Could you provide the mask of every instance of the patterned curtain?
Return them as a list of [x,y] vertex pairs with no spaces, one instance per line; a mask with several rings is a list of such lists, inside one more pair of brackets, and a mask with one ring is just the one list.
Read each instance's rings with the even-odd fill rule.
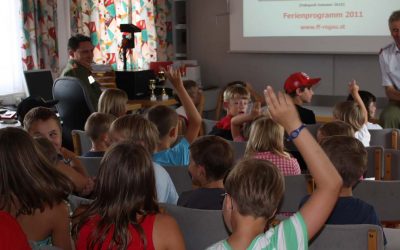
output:
[[139,33],[135,33],[135,48],[128,51],[127,62],[127,69],[147,69],[150,62],[159,60],[172,58],[171,28],[170,15],[171,4],[166,0],[162,1],[158,0],[161,4],[155,8],[153,0],[72,0],[71,5],[71,29],[73,34],[80,33],[90,36],[95,47],[94,56],[94,62],[101,64],[110,64],[115,69],[122,69],[123,65],[122,58],[122,54],[120,49],[122,37],[119,27],[120,24],[132,23],[143,30]]
[[22,0],[23,32],[22,58],[25,70],[50,68],[56,74],[59,70],[58,49],[56,32],[57,22],[57,0]]

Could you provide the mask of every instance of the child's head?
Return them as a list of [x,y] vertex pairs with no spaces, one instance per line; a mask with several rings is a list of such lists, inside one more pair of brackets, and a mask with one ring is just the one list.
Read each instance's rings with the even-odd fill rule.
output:
[[[376,97],[371,93],[367,91],[361,90],[358,92],[368,112],[368,118],[369,120],[375,117],[376,111]],[[354,99],[352,95],[350,93],[347,99],[349,101],[354,101]]]
[[310,103],[312,99],[312,97],[314,93],[311,87],[318,83],[321,79],[322,78],[310,78],[306,73],[302,72],[297,72],[292,74],[286,79],[284,86],[285,92],[289,95],[294,98],[296,98],[303,103]]
[[56,166],[59,160],[58,154],[55,148],[51,142],[47,138],[43,137],[39,136],[41,137],[35,137],[34,139],[38,146],[38,147],[42,153],[48,160],[53,166]]
[[26,131],[18,128],[9,127],[0,129],[0,178],[1,182],[0,189],[0,210],[4,210],[9,211],[13,206],[20,214],[33,214],[36,209],[43,209],[47,206],[52,206],[62,201],[67,198],[68,194],[72,192],[73,185],[68,179],[51,165],[32,138]]
[[95,112],[90,115],[87,120],[84,127],[86,134],[90,137],[91,141],[95,143],[98,142],[105,142],[108,146],[110,145],[109,130],[112,123],[116,118],[111,114],[102,113],[98,112]]
[[25,116],[24,119],[24,127],[27,132],[32,136],[42,136],[50,140],[58,152],[61,148],[62,144],[62,131],[60,121],[56,115],[51,109],[43,107],[32,108]]
[[333,121],[322,125],[318,128],[317,135],[317,141],[319,142],[323,139],[330,136],[341,135],[347,136],[354,137],[354,131],[350,124],[347,123],[340,120],[336,120],[338,121]]
[[228,175],[225,181],[225,189],[229,197],[225,196],[223,209],[225,222],[231,231],[235,230],[234,225],[235,216],[239,215],[244,216],[251,216],[254,218],[263,218],[266,222],[273,217],[284,193],[284,177],[277,167],[270,162],[257,159],[248,158],[237,163]]
[[341,176],[343,180],[343,187],[350,188],[354,186],[367,169],[367,152],[365,148],[361,142],[357,139],[353,137],[349,136],[333,136],[323,139],[320,144],[322,148],[325,152]]
[[246,113],[250,99],[250,94],[246,87],[240,84],[235,84],[227,87],[223,94],[224,107],[227,111],[227,115],[235,116],[239,114]]
[[[131,232],[127,230],[128,226],[133,224],[141,236],[143,236],[143,229],[140,224],[139,216],[145,216],[149,214],[155,214],[159,212],[157,198],[155,178],[151,155],[143,146],[129,141],[125,141],[113,145],[106,153],[101,161],[100,168],[94,190],[94,195],[96,198],[79,220],[79,224],[74,229],[75,235],[91,216],[100,214],[100,219],[96,226],[96,229],[88,241],[88,245],[94,243],[93,245],[104,240],[111,225],[115,227],[113,239],[111,241],[111,245],[117,246],[118,249],[127,249],[131,239]],[[146,241],[141,243],[146,245]]]
[[151,154],[155,152],[159,139],[157,127],[153,123],[142,116],[138,114],[132,115],[127,115],[120,117],[114,121],[111,125],[110,130],[110,135],[113,143],[122,142],[120,141],[127,140],[134,141],[143,145]]
[[161,141],[167,138],[171,138],[171,140],[175,141],[177,137],[178,133],[178,115],[175,110],[167,106],[163,105],[157,105],[149,109],[146,114],[148,120],[155,124],[159,132],[159,137]]
[[269,151],[273,152],[277,154],[284,154],[284,128],[270,118],[263,116],[260,118],[255,120],[252,124],[250,129],[250,133],[246,148],[245,155],[249,156],[257,152],[262,152]]
[[120,89],[114,88],[112,89],[107,89],[103,91],[99,99],[98,106],[98,112],[110,114],[114,115],[115,117],[119,117],[126,114],[127,110],[126,111],[126,106],[128,99],[128,97],[125,91],[124,91]]
[[200,103],[201,91],[198,85],[195,81],[191,80],[184,80],[183,83],[184,87],[195,105],[196,106]]
[[232,167],[234,160],[234,153],[232,148],[228,142],[218,136],[211,136],[204,136],[197,139],[191,144],[190,149],[190,155],[191,159],[189,167],[189,172],[191,173],[193,184],[200,186],[203,186],[208,183],[214,181],[223,180],[223,179],[227,173]]
[[364,125],[365,119],[360,107],[359,108],[358,104],[352,101],[344,101],[346,102],[342,102],[335,104],[333,112],[333,116],[335,119],[343,121],[351,125],[354,130],[355,131],[356,131],[360,130],[363,125]]

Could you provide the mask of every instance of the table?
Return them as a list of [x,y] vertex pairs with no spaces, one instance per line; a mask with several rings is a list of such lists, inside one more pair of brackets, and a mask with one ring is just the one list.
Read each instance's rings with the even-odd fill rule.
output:
[[142,99],[132,100],[128,100],[128,104],[126,105],[133,105],[137,104],[141,105],[142,108],[149,108],[156,105],[164,105],[169,106],[176,105],[177,103],[177,101],[173,98],[169,98],[171,99],[161,101],[163,100],[152,101],[148,99]]

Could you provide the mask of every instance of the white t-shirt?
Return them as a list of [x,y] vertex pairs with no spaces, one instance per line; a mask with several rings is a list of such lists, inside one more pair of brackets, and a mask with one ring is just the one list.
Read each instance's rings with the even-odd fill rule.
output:
[[369,147],[370,146],[370,142],[371,136],[368,130],[367,124],[364,124],[361,128],[361,129],[355,132],[355,138],[356,138],[362,142],[362,143],[365,147]]
[[378,124],[368,122],[367,125],[368,130],[378,130],[383,128]]
[[380,67],[382,76],[382,86],[390,86],[395,85],[399,90],[400,88],[400,51],[398,47],[397,48],[396,43],[393,43],[383,48],[379,56]]

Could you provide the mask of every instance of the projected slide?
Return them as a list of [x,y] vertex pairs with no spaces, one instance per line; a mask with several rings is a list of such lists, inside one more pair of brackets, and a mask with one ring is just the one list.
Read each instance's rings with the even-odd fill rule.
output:
[[311,37],[316,36],[320,37],[343,36],[388,36],[389,33],[387,21],[388,17],[393,10],[400,9],[399,1],[393,0],[297,0],[243,0],[243,37]]

